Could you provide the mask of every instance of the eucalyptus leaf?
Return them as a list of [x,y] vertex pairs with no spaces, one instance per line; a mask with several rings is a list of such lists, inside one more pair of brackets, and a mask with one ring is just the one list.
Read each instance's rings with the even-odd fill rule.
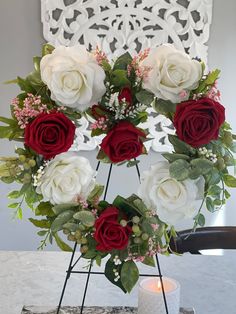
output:
[[204,175],[211,171],[214,165],[210,160],[205,159],[201,158],[196,158],[198,159],[194,159],[191,161],[191,165],[196,168],[197,168],[199,172],[203,175]]
[[155,99],[153,106],[156,111],[161,114],[165,114],[174,113],[176,110],[176,104],[172,103],[170,100],[156,99]]
[[36,216],[47,216],[51,217],[55,216],[55,214],[53,210],[52,211],[52,206],[50,202],[41,202],[36,208],[35,212]]
[[130,293],[133,288],[137,282],[139,278],[139,271],[134,261],[130,260],[131,261],[126,261],[123,265],[121,269],[121,281],[126,291]]
[[69,222],[70,219],[73,218],[74,212],[73,210],[67,210],[58,215],[52,223],[51,228],[52,232],[54,233],[62,229],[64,224],[68,222]]
[[170,153],[163,153],[162,156],[170,162],[172,162],[179,159],[188,160],[186,161],[190,160],[190,157],[189,156],[184,154]]
[[92,227],[94,225],[95,221],[95,217],[90,211],[82,210],[84,211],[80,211],[74,214],[73,217],[74,219],[78,220],[84,225],[88,227]]
[[179,159],[170,164],[169,172],[170,172],[171,177],[175,178],[177,180],[181,181],[187,179],[189,175],[189,171],[190,165],[187,161],[182,159]]
[[57,215],[58,215],[65,211],[76,208],[77,206],[78,208],[78,204],[73,204],[69,203],[67,204],[62,204],[54,205],[52,208],[53,212]]
[[194,154],[196,153],[196,149],[195,149],[186,143],[180,140],[177,136],[169,134],[168,137],[169,140],[172,145],[174,146],[176,153],[185,154],[189,155],[190,154]]
[[138,101],[139,102],[145,105],[149,105],[153,102],[154,98],[154,94],[146,90],[142,90],[135,94],[135,95]]

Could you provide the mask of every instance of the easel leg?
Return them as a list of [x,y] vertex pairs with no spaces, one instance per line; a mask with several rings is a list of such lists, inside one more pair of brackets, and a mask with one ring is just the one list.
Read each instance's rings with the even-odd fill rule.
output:
[[60,310],[61,306],[65,291],[67,284],[67,282],[70,277],[71,272],[72,268],[72,264],[74,259],[75,251],[76,253],[77,243],[75,243],[71,258],[68,268],[65,280],[62,291],[59,303],[56,314],[59,314],[60,312]]

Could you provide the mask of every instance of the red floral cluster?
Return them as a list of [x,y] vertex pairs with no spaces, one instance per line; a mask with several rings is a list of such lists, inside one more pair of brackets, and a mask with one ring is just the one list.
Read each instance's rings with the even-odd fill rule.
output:
[[129,237],[131,233],[131,229],[128,225],[124,227],[120,224],[118,220],[119,214],[119,209],[113,206],[110,206],[104,210],[100,216],[96,221],[95,226],[96,231],[95,232],[94,237],[98,244],[97,243],[96,249],[103,252],[108,252],[114,250],[121,250],[125,249],[128,245]]
[[178,104],[174,117],[173,121],[178,137],[183,141],[194,147],[199,147],[208,144],[212,140],[216,140],[219,134],[219,130],[221,126],[225,120],[225,108],[219,103],[209,98],[205,97],[197,100],[191,100]]

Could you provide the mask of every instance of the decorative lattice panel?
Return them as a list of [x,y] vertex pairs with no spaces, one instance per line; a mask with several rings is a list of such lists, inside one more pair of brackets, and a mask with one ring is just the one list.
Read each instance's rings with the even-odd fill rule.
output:
[[[42,17],[44,36],[47,41],[55,45],[74,45],[78,43],[83,44],[89,49],[95,48],[98,45],[111,59],[128,50],[133,55],[145,48],[150,47],[154,47],[164,43],[172,43],[178,48],[187,52],[194,57],[199,57],[207,63],[207,44],[212,16],[212,0],[94,0],[41,0],[42,8],[41,16]],[[150,117],[146,125],[150,130],[151,136],[155,138],[149,145],[156,151],[161,151],[166,150],[169,146],[166,134],[173,131],[170,125],[165,118],[156,115],[150,110]],[[81,123],[81,127],[78,131],[78,139],[79,143],[78,147],[83,147],[84,150],[90,150],[95,148],[101,139],[91,139],[85,125],[89,127],[82,118]]]

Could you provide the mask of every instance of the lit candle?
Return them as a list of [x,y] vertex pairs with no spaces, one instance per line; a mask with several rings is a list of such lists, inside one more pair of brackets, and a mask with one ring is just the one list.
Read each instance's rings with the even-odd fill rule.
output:
[[[141,281],[139,285],[138,306],[138,314],[166,314],[165,304],[163,296],[161,283],[159,278],[155,278],[151,277],[153,278],[148,278]],[[168,309],[168,314],[179,314],[180,298],[180,286],[178,282],[170,278],[164,277],[162,278]]]

